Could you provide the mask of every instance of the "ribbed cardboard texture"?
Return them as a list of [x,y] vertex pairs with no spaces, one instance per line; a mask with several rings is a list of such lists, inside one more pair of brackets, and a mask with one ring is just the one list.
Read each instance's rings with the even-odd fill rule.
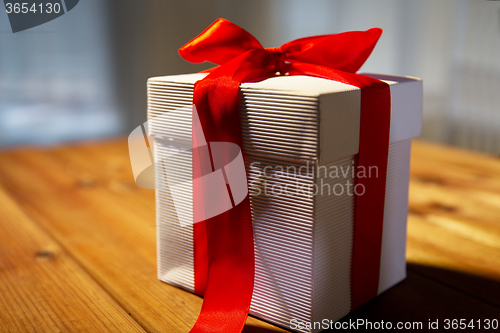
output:
[[[265,195],[263,189],[281,186],[333,186],[356,180],[350,175],[340,178],[325,178],[311,171],[323,166],[327,169],[355,167],[359,145],[359,118],[360,92],[358,88],[327,80],[305,76],[288,77],[284,76],[253,83],[242,84],[240,107],[244,144],[247,160],[248,179],[253,218],[256,262],[255,283],[250,313],[288,329],[292,319],[304,322],[339,319],[350,311],[350,271],[355,200],[355,196],[325,194],[311,195],[296,192],[290,195]],[[387,81],[391,88],[391,126],[379,288],[379,294],[405,278],[406,221],[408,210],[409,159],[412,137],[419,135],[422,121],[422,84],[418,79],[366,74]],[[151,78],[148,82],[148,106],[149,134],[155,138],[155,161],[163,160],[170,164],[170,169],[190,177],[191,157],[189,146],[191,135],[191,109],[193,82],[202,78],[204,73],[177,76]],[[157,189],[158,275],[161,280],[190,291],[194,289],[193,243],[192,226],[180,226],[179,217],[189,218],[192,214],[192,190],[187,183],[175,205],[168,187]],[[288,174],[276,172],[278,165],[299,167],[308,165],[308,171]],[[156,167],[157,183],[165,181],[164,169]],[[161,115],[174,110],[173,116],[166,122]]]

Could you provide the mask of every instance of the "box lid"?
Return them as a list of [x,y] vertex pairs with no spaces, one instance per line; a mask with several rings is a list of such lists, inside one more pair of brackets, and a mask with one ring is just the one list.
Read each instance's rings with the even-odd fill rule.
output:
[[[241,106],[245,147],[247,149],[263,152],[270,151],[286,157],[317,160],[322,165],[349,156],[357,154],[359,150],[360,88],[330,80],[307,76],[277,76],[258,82],[244,83],[240,86],[242,95]],[[386,82],[390,85],[391,95],[391,117],[390,144],[420,135],[422,123],[422,113],[423,95],[422,82],[419,78],[365,73],[360,73]],[[208,75],[203,73],[157,77],[148,79],[148,87],[180,85],[189,90],[195,82]],[[280,119],[296,119],[303,126],[286,125],[280,127]],[[150,126],[150,135],[161,135],[155,126]],[[304,117],[296,118],[297,113]],[[276,141],[282,148],[276,147]],[[301,126],[309,129],[301,130]],[[150,108],[150,119],[152,113]],[[300,110],[304,110],[302,115]]]

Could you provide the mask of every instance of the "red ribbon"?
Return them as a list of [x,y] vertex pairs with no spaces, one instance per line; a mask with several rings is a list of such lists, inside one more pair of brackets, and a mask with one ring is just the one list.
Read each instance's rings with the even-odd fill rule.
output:
[[[357,197],[353,244],[351,286],[351,309],[355,309],[377,295],[378,287],[385,193],[390,121],[390,89],[386,83],[369,77],[355,74],[371,53],[382,32],[379,28],[367,30],[302,38],[286,43],[280,47],[264,49],[254,37],[243,29],[224,19],[218,19],[202,33],[179,50],[182,57],[194,63],[208,61],[221,65],[210,70],[206,77],[195,84],[193,101],[196,107],[207,142],[233,142],[243,148],[239,109],[239,87],[242,82],[256,81],[274,76],[278,73],[289,75],[306,75],[329,79],[361,88],[360,142],[358,164],[365,167],[376,166],[378,170],[378,178],[358,178],[358,184],[364,185],[365,193]],[[194,225],[194,237],[195,293],[204,296],[202,310],[191,332],[241,332],[248,314],[253,290],[254,264],[253,232],[249,196],[229,211]],[[193,153],[193,170],[201,163]],[[193,188],[194,193],[202,193],[203,189]]]

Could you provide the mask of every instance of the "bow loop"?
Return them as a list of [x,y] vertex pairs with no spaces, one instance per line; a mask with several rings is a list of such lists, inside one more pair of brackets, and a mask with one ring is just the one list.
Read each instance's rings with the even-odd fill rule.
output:
[[207,61],[221,65],[246,52],[253,49],[264,49],[259,41],[248,32],[236,25],[224,19],[218,19],[200,34],[181,48],[179,50],[180,55],[185,59],[194,63],[199,63]]
[[309,37],[297,39],[289,42],[285,44],[281,47],[286,55],[286,59],[293,62],[301,62],[323,66],[332,68],[346,72],[355,73],[364,63],[371,53],[382,33],[382,29],[377,28],[373,28],[366,31],[354,31],[335,34]]
[[[328,67],[350,73],[355,73],[363,64],[371,53],[382,33],[380,28],[373,28],[366,31],[353,31],[336,34],[315,36],[297,39],[289,42],[279,47],[264,49],[273,55],[276,61],[271,64],[277,71],[283,73],[287,62],[299,62]],[[226,63],[248,51],[255,50],[263,50],[262,46],[256,38],[240,27],[224,19],[218,19],[198,36],[182,47],[179,52],[182,57],[191,62],[198,63],[206,61],[221,65]]]

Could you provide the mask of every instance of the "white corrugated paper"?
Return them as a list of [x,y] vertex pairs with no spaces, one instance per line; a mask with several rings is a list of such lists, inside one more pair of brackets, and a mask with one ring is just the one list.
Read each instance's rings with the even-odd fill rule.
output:
[[[240,108],[252,211],[256,258],[255,281],[250,314],[290,329],[290,321],[315,322],[325,319],[337,320],[350,312],[350,273],[353,227],[355,212],[355,196],[340,192],[347,182],[354,184],[356,180],[350,172],[340,178],[326,177],[319,170],[351,170],[356,167],[359,139],[360,89],[334,81],[304,76],[281,76],[254,83],[242,83]],[[391,87],[391,126],[379,286],[379,294],[405,278],[406,221],[408,212],[408,191],[411,138],[419,135],[422,122],[422,81],[414,78],[363,74],[386,81]],[[192,177],[191,146],[192,96],[194,83],[206,74],[189,74],[148,79],[148,110],[149,134],[155,138],[154,150],[156,165],[156,183],[168,182],[168,178],[178,174],[187,179]],[[172,189],[157,186],[156,195],[159,279],[192,292],[194,288],[193,239],[192,225],[180,224],[181,220],[192,219],[192,185],[187,184]],[[326,190],[315,195],[293,189],[310,187],[314,185]],[[277,194],[277,190],[266,195],[265,189],[278,189],[288,185],[291,193]],[[279,166],[302,168],[302,172],[280,172]],[[326,188],[337,189],[337,193],[327,193]],[[168,118],[161,116],[171,112]]]

